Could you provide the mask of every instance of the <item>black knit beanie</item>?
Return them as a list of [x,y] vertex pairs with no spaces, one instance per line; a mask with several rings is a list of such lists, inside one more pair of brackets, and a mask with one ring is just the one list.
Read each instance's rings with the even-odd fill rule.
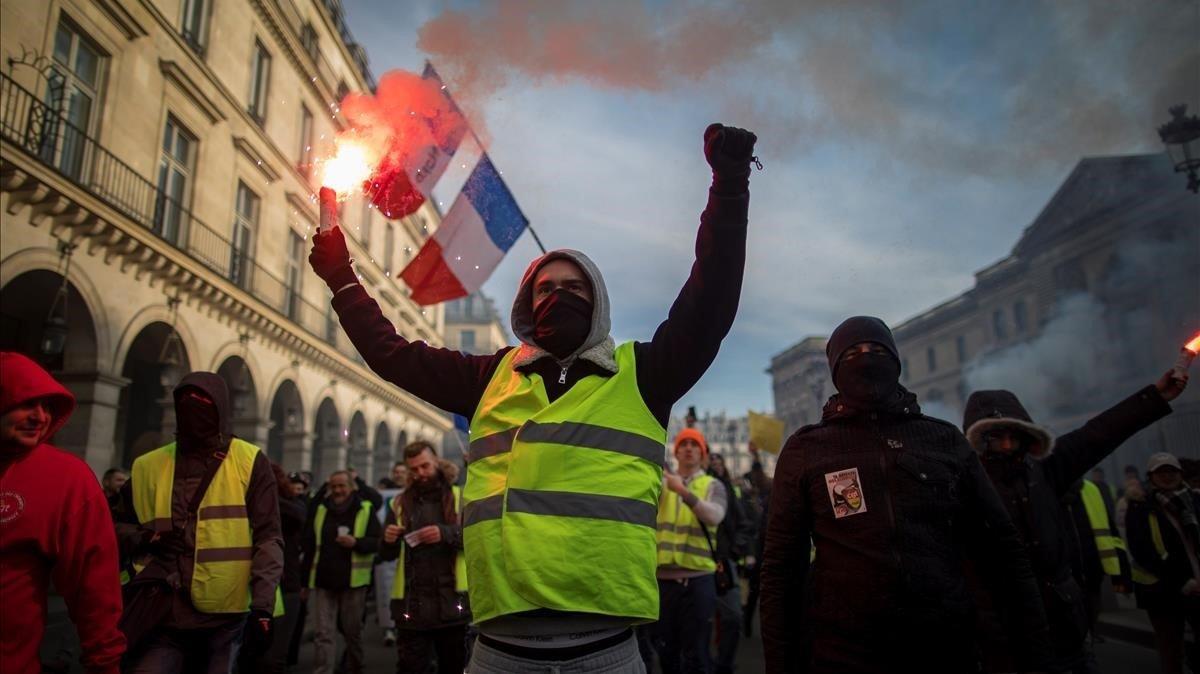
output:
[[855,316],[845,320],[834,330],[827,343],[826,349],[831,375],[835,377],[840,355],[849,347],[862,342],[874,342],[885,348],[896,361],[897,365],[901,363],[891,330],[881,319],[868,316]]

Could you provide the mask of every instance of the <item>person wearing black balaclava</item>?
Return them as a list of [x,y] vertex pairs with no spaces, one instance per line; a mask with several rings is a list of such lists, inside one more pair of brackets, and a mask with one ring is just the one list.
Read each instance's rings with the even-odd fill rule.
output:
[[[798,430],[785,444],[775,469],[761,574],[761,620],[767,672],[966,672],[978,670],[973,631],[973,599],[967,588],[964,563],[969,559],[989,582],[1015,646],[1014,656],[1024,671],[1037,668],[1049,655],[1046,620],[1027,556],[1008,515],[965,437],[950,423],[922,415],[915,395],[900,385],[901,362],[890,329],[876,317],[847,318],[833,333],[827,343],[827,356],[837,392],[825,405],[821,422]],[[815,561],[810,562],[810,545],[816,545]]]
[[[314,237],[310,264],[334,293],[332,303],[349,338],[370,367],[383,378],[431,404],[472,420],[472,439],[464,497],[464,537],[471,605],[481,633],[471,656],[472,672],[530,671],[543,664],[585,666],[597,673],[615,667],[642,668],[631,626],[658,617],[654,507],[661,492],[666,433],[672,405],[694,385],[712,363],[736,313],[745,263],[749,176],[756,136],[742,129],[714,124],[705,130],[703,152],[714,176],[696,239],[696,259],[686,283],[651,341],[618,345],[612,340],[608,292],[598,266],[582,252],[566,249],[552,251],[532,261],[523,277],[511,309],[511,329],[521,345],[489,355],[470,355],[402,338],[354,273],[345,238],[338,228]],[[578,460],[553,463],[527,474],[540,479],[570,469],[573,504],[598,502],[588,498],[619,486],[627,496],[611,495],[614,508],[631,507],[624,518],[594,508],[569,519],[556,536],[527,536],[522,544],[504,545],[505,556],[472,541],[483,529],[502,537],[519,525],[478,495],[491,484],[505,490],[516,465],[530,460],[542,450],[519,451],[529,428],[593,431],[552,440]],[[622,531],[611,548],[613,565],[594,563],[598,542],[583,533],[597,530]],[[569,425],[528,423],[559,411],[592,417]],[[522,581],[520,590],[496,591],[512,574],[538,575],[543,570],[557,575]],[[507,608],[488,615],[497,602],[482,594],[504,595]],[[537,563],[515,559],[536,548],[543,551]],[[594,588],[590,597],[579,597],[585,588]],[[535,527],[546,520],[525,519]],[[503,574],[487,576],[505,564]],[[542,497],[554,490],[543,486]]]
[[[124,672],[183,671],[186,662],[190,671],[231,672],[240,648],[263,654],[271,645],[277,589],[283,572],[284,557],[276,475],[265,453],[233,435],[230,396],[225,380],[213,372],[194,372],[185,376],[174,390],[176,441],[138,458],[112,512],[123,556],[146,564],[130,584],[143,575],[162,579],[175,588],[164,617],[143,609],[135,614],[127,603],[125,625],[140,617],[157,620],[153,625],[131,625],[126,634],[140,634],[127,655]],[[196,514],[189,513],[198,487],[211,472],[208,488],[197,499]],[[228,560],[249,560],[249,568],[214,566]],[[245,576],[245,590],[229,579]],[[200,525],[207,529],[206,536],[196,536]],[[219,504],[210,506],[209,495]]]

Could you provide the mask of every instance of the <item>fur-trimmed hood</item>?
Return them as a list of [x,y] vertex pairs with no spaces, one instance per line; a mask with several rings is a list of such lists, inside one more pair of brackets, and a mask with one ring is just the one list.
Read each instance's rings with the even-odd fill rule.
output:
[[558,259],[565,259],[577,264],[592,285],[592,318],[590,332],[579,349],[565,360],[569,361],[577,358],[591,362],[611,373],[616,373],[615,344],[610,335],[611,323],[609,299],[603,277],[594,262],[581,252],[568,249],[557,249],[534,260],[528,267],[519,286],[511,312],[511,327],[514,335],[521,343],[513,360],[513,368],[517,369],[544,357],[554,357],[534,343],[533,287],[536,274],[545,264]]
[[1035,459],[1044,459],[1052,453],[1054,444],[1054,437],[1048,429],[1034,422],[1017,397],[1012,392],[1005,390],[984,390],[972,393],[965,405],[963,431],[968,440],[977,453],[982,454],[985,450],[984,434],[991,430],[1006,429],[1018,430],[1028,435],[1033,440],[1028,452],[1029,456]]

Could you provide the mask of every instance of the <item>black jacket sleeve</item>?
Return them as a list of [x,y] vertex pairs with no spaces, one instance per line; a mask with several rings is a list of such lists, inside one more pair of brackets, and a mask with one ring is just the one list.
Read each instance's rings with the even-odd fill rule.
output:
[[302,531],[301,540],[302,561],[301,568],[301,581],[302,587],[310,587],[309,581],[311,574],[313,561],[318,544],[314,530],[315,499],[310,505],[307,519]]
[[448,349],[432,347],[422,341],[411,342],[398,334],[379,306],[362,285],[358,284],[337,293],[331,302],[346,333],[369,367],[383,378],[425,401],[446,411],[471,418],[487,384],[507,349],[489,356],[475,356]]
[[364,536],[357,539],[354,546],[354,551],[363,554],[375,554],[379,549],[381,541],[382,529],[377,517],[373,515],[367,518],[367,528]]
[[[382,529],[381,534],[378,555],[381,561],[394,561],[399,555],[404,545],[403,532],[394,543],[388,543],[382,540]],[[389,507],[386,517],[383,529],[398,524],[394,510]]]
[[[1188,578],[1175,573],[1174,568],[1160,556],[1152,538],[1149,518],[1153,515],[1153,507],[1145,500],[1129,502],[1126,518],[1127,545],[1135,563],[1144,570],[1154,576],[1163,586],[1177,589],[1182,587]],[[1159,520],[1160,532],[1164,525],[1171,526]]]
[[769,514],[761,570],[761,626],[767,674],[801,671],[806,665],[802,661],[800,640],[795,637],[802,632],[803,593],[809,568],[812,523],[804,475],[803,454],[793,437],[782,450],[777,466],[768,510]]
[[1027,553],[1014,524],[976,454],[967,447],[965,437],[962,442],[967,453],[958,488],[964,506],[963,521],[958,524],[967,537],[967,551],[992,596],[1011,644],[1018,651],[1011,654],[1015,662],[1027,669],[1039,669],[1053,657],[1047,620],[1037,583]]
[[251,568],[251,608],[271,614],[275,604],[275,592],[283,573],[284,555],[282,531],[278,500],[278,486],[269,460],[264,452],[259,452],[255,457],[246,496],[247,511],[252,530],[253,552]]
[[1058,437],[1052,453],[1041,462],[1047,480],[1057,496],[1061,497],[1075,481],[1084,476],[1086,472],[1110,454],[1133,434],[1170,413],[1172,408],[1162,397],[1155,386],[1151,385],[1144,388],[1088,421],[1080,428]]
[[703,213],[696,241],[696,258],[689,277],[672,306],[667,318],[658,328],[650,342],[637,344],[635,348],[639,389],[648,408],[665,425],[669,418],[671,406],[692,388],[715,359],[721,342],[731,329],[737,310],[744,271],[749,193],[742,185],[742,191],[710,190],[707,207]]

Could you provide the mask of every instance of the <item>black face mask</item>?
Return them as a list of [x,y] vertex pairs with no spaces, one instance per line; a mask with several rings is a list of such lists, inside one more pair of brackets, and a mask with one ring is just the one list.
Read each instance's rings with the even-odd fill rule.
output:
[[569,357],[581,346],[591,330],[592,304],[586,300],[571,292],[564,289],[557,289],[542,301],[534,311],[534,342],[560,360]]
[[177,425],[177,435],[181,441],[205,445],[217,442],[220,437],[220,420],[216,404],[191,394],[183,393],[177,400],[175,405]]
[[891,356],[884,354],[864,353],[840,363],[834,383],[840,394],[854,407],[861,409],[879,408],[894,398],[898,390],[900,370],[899,364]]

